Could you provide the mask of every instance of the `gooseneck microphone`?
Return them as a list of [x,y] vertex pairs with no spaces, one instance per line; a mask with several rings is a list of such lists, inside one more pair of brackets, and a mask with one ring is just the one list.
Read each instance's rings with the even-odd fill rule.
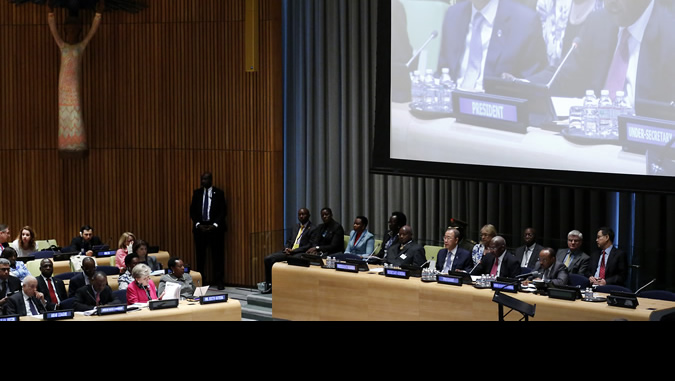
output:
[[565,64],[571,55],[573,51],[577,48],[581,40],[580,37],[576,37],[573,42],[572,45],[566,55],[558,66],[556,70],[550,80],[546,85],[547,88],[550,89],[553,83],[557,78],[558,75]]
[[420,48],[416,50],[410,60],[406,63],[406,67],[410,67],[412,63],[421,53],[431,41],[435,39],[438,35],[438,33],[435,29],[421,46]]

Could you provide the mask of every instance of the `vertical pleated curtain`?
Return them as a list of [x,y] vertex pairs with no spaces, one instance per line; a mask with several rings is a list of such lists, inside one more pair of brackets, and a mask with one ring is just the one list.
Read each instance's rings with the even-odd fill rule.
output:
[[370,221],[369,230],[379,237],[386,231],[388,217],[396,210],[405,213],[418,241],[433,245],[442,245],[441,237],[452,217],[467,222],[466,236],[478,241],[479,230],[484,224],[492,223],[507,240],[507,246],[514,248],[522,244],[522,231],[529,226],[536,228],[539,243],[556,248],[566,248],[566,236],[571,229],[578,229],[585,234],[584,250],[588,253],[596,249],[595,238],[599,226],[616,227],[620,247],[631,255],[631,278],[627,285],[636,288],[658,274],[660,288],[673,287],[675,246],[666,238],[674,232],[675,200],[674,196],[619,193],[600,190],[470,181],[372,174],[369,170],[374,135],[377,53],[378,7],[389,7],[389,0],[284,0],[284,42],[285,206],[286,224],[294,224],[297,208],[309,207],[314,223],[321,223],[319,210],[325,206],[332,208],[335,218],[350,232],[355,215],[366,215]]

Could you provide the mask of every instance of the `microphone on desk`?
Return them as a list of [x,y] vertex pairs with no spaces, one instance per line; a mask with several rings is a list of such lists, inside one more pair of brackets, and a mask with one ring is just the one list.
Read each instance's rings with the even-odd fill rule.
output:
[[553,83],[557,78],[558,75],[572,53],[578,46],[581,40],[580,37],[576,37],[573,42],[572,45],[566,55],[558,66],[552,77],[546,85],[547,88],[550,89]]
[[405,67],[409,67],[412,63],[421,53],[431,41],[435,39],[438,35],[438,33],[435,29],[421,46],[418,50],[416,50],[410,60],[406,63]]
[[524,279],[529,277],[532,276],[536,277],[541,275],[541,273],[537,271],[535,271],[528,273],[519,275],[514,278],[520,279]]
[[644,289],[656,281],[656,278],[655,278],[649,282],[635,292],[635,294],[637,294],[639,293]]

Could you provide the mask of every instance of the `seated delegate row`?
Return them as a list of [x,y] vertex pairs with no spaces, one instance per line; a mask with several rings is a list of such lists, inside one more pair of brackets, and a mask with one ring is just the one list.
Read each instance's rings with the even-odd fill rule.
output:
[[[469,272],[475,275],[496,273],[501,276],[514,277],[521,274],[524,269],[540,272],[545,279],[555,279],[556,283],[567,284],[569,272],[582,275],[595,285],[624,285],[627,278],[627,255],[613,246],[614,236],[612,229],[604,227],[599,230],[596,242],[599,250],[590,256],[580,251],[583,234],[575,230],[568,234],[568,249],[554,250],[550,248],[541,255],[542,247],[535,242],[534,229],[528,227],[524,235],[526,246],[517,248],[514,254],[506,249],[506,242],[503,237],[498,237],[495,226],[487,225],[481,229],[481,242],[475,245],[471,253],[459,246],[460,234],[458,227],[449,228],[444,237],[444,246],[436,255],[436,267],[438,271],[458,270]],[[282,251],[265,257],[265,293],[271,292],[273,263],[286,260],[287,256],[298,256],[305,253],[333,256],[340,260],[366,258],[377,255],[383,262],[397,266],[408,265],[421,266],[426,264],[428,260],[424,247],[413,240],[413,229],[406,224],[407,218],[400,212],[393,213],[389,220],[389,230],[380,244],[376,246],[373,234],[367,231],[368,219],[359,215],[354,222],[354,227],[345,246],[344,229],[333,217],[330,207],[321,210],[323,223],[315,227],[310,220],[310,211],[302,207],[298,212],[298,223],[291,232]],[[499,239],[490,247],[495,238]]]

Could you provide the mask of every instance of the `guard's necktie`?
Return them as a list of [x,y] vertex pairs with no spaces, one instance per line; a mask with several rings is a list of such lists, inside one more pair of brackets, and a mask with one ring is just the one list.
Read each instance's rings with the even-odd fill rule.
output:
[[466,89],[471,89],[475,88],[482,69],[483,45],[481,33],[484,19],[482,13],[477,12],[474,16],[472,23],[472,34],[469,47],[469,57],[467,69],[464,78],[462,87]]
[[203,205],[202,216],[202,220],[205,221],[209,221],[208,214],[208,207],[209,201],[208,190],[205,189],[204,192]]
[[604,88],[610,91],[610,98],[614,99],[616,91],[623,91],[625,88],[626,78],[630,54],[628,43],[630,36],[630,32],[624,28],[621,34],[619,43],[616,49],[608,74]]

